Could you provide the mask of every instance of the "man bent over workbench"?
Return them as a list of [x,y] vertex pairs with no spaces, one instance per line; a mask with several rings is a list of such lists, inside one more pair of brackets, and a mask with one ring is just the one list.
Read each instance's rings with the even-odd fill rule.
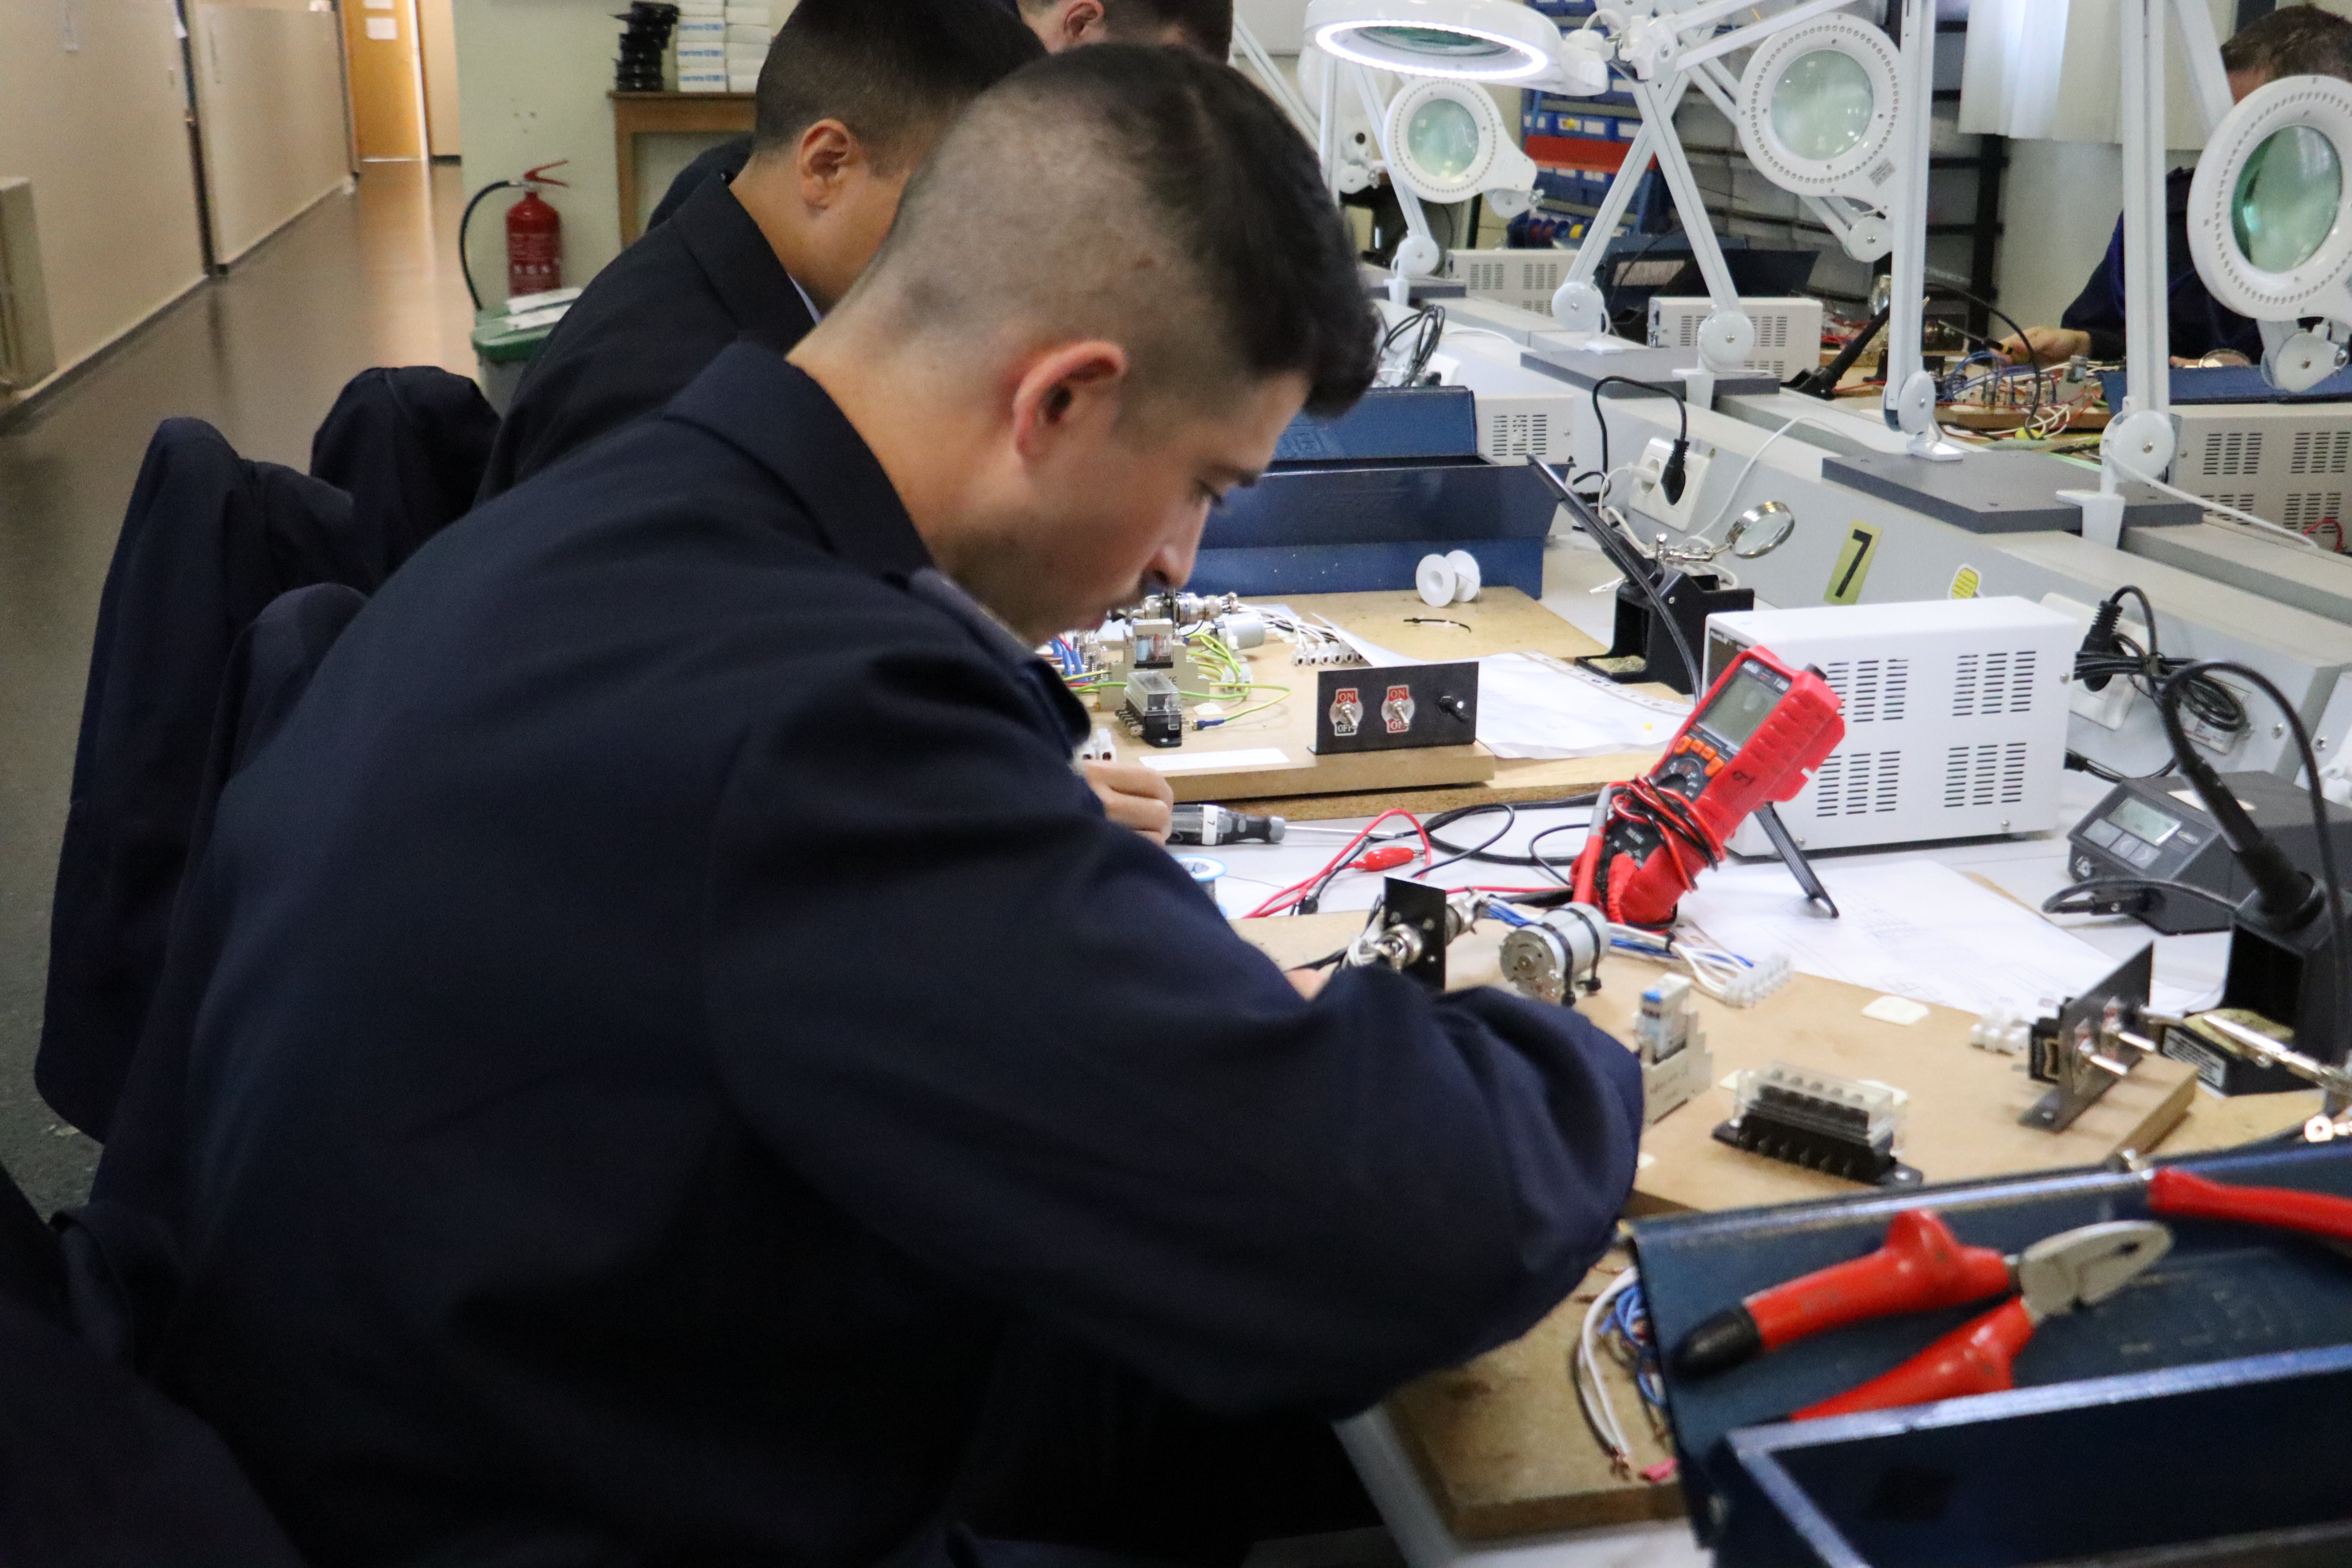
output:
[[[1371,326],[1348,240],[1307,147],[1243,78],[1184,52],[1108,45],[1032,65],[977,101],[919,175],[875,267],[790,356],[739,343],[656,418],[562,462],[436,537],[355,618],[279,734],[228,788],[199,887],[224,931],[190,1071],[188,1285],[155,1365],[162,1382],[217,1426],[313,1563],[862,1563],[983,1558],[1011,1533],[1062,1539],[1036,1456],[1086,1450],[1064,1489],[1095,1486],[1091,1392],[1055,1426],[1050,1382],[1086,1358],[1185,1410],[1189,1431],[1339,1415],[1524,1331],[1583,1277],[1629,1188],[1641,1116],[1633,1058],[1569,1011],[1483,991],[1436,999],[1384,969],[1344,972],[1311,1000],[1232,931],[1164,851],[1112,825],[1069,763],[1082,712],[1026,646],[1188,573],[1207,508],[1261,470],[1297,411],[1343,409],[1371,378]],[[1210,1555],[1200,1536],[1135,1521],[1126,1551]]]

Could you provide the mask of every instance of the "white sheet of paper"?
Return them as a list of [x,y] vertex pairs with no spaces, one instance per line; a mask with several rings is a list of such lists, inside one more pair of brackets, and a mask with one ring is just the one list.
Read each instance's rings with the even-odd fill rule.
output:
[[1632,691],[1580,671],[1560,660],[1533,653],[1509,653],[1479,659],[1478,739],[1501,758],[1558,759],[1599,756],[1664,746],[1687,714],[1687,703],[1672,703]]
[[394,17],[368,16],[365,20],[365,35],[368,39],[375,41],[396,41],[399,37],[397,22]]
[[[1815,868],[1843,913],[1836,921],[1811,910],[1784,868],[1777,863],[1717,869],[1702,876],[1680,908],[1716,942],[1748,956],[1784,951],[1798,971],[1979,1016],[1995,1007],[2027,1015],[2095,984],[2117,966],[2113,957],[1942,863],[1922,859],[1843,867],[1815,861]],[[2202,1000],[2176,986],[2158,984],[2152,1001],[2162,1011],[2179,1011]]]
[[1288,760],[1286,752],[1278,748],[1258,748],[1217,752],[1202,752],[1149,755],[1138,759],[1145,765],[1164,773],[1203,771],[1217,769],[1286,765]]

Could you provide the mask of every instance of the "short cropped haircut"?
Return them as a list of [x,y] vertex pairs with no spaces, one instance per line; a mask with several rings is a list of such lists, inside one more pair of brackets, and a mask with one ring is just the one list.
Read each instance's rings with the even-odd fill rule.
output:
[[2249,24],[2221,46],[2223,67],[2230,72],[2257,71],[2266,81],[2298,76],[2330,76],[2352,80],[2352,22],[2312,5],[2284,5]]
[[[1117,42],[1159,42],[1164,33],[1174,28],[1183,44],[1215,60],[1224,61],[1230,53],[1233,27],[1234,0],[1101,0],[1107,33]],[[1061,0],[1020,0],[1026,11],[1053,10]]]
[[1307,408],[1327,415],[1349,407],[1370,383],[1376,364],[1372,313],[1349,234],[1321,178],[1315,155],[1268,98],[1232,68],[1183,49],[1110,44],[1066,51],[1024,68],[978,100],[947,132],[908,186],[889,237],[847,301],[891,313],[896,330],[971,333],[1019,331],[1042,342],[1101,337],[1126,350],[1139,404],[1169,390],[1213,399],[1248,381],[1295,372],[1308,383]]
[[837,120],[887,168],[924,147],[966,104],[1009,74],[1043,55],[1043,46],[1016,16],[992,0],[801,0],[773,40],[756,84],[754,153],[787,149],[820,120]]
[[1233,27],[1233,0],[1104,0],[1106,22],[1114,40],[1123,41],[1173,27],[1185,44],[1214,60],[1224,61],[1230,53]]

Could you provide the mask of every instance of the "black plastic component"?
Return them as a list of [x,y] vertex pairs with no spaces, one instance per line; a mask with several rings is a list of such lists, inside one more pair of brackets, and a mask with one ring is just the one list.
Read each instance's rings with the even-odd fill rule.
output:
[[[1658,681],[1688,695],[1696,690],[1693,673],[1685,668],[1673,633],[1654,610],[1649,595],[1629,580],[1620,584],[1616,597],[1612,644],[1607,655],[1581,656],[1575,662],[1617,683]],[[1658,585],[1658,596],[1671,613],[1686,643],[1695,649],[1703,644],[1706,621],[1710,616],[1753,609],[1756,596],[1751,589],[1720,587],[1721,579],[1713,574],[1670,572]]]
[[1866,1139],[1866,1113],[1776,1089],[1764,1089],[1736,1127],[1728,1121],[1717,1125],[1711,1133],[1718,1141],[1746,1152],[1860,1183],[1889,1187],[1908,1187],[1923,1184],[1922,1173],[1897,1161],[1890,1150]]
[[1385,881],[1381,910],[1382,929],[1401,925],[1412,928],[1420,935],[1420,955],[1401,971],[1436,993],[1443,993],[1446,984],[1448,898],[1446,890],[1419,882],[1391,878]]
[[1744,1363],[1763,1352],[1762,1337],[1753,1318],[1744,1304],[1727,1309],[1702,1321],[1678,1342],[1673,1353],[1672,1368],[1679,1376],[1691,1377],[1711,1376]]
[[[2232,905],[2242,903],[2253,887],[2207,812],[2180,799],[2182,780],[2169,776],[2121,781],[2070,830],[2069,876],[2076,882],[2100,879],[2182,882],[2208,889]],[[2252,821],[2302,871],[2316,878],[2321,868],[2309,795],[2302,788],[2268,772],[2222,773],[2221,780]],[[2228,931],[2234,921],[2229,906],[2158,887],[2115,891],[2121,909],[2165,935]],[[2326,808],[2338,867],[2352,867],[2352,810],[2328,802]]]
[[1475,742],[1479,666],[1471,660],[1440,664],[1330,669],[1318,671],[1312,752],[1321,754],[1467,744]]

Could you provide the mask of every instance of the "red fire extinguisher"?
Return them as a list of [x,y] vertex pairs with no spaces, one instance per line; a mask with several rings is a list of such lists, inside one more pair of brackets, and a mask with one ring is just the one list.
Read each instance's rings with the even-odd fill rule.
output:
[[545,175],[544,171],[569,162],[561,160],[526,171],[521,181],[525,195],[509,207],[505,219],[509,298],[556,289],[562,287],[561,219],[559,212],[537,194],[544,185],[566,186],[566,182]]

